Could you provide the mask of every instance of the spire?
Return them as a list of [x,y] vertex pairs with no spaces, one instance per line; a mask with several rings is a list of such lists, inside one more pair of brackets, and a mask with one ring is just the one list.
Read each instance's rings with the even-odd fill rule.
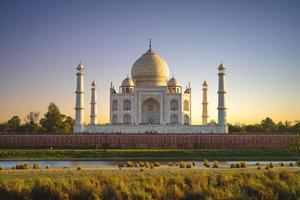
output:
[[152,45],[151,38],[149,38],[149,50],[152,50]]

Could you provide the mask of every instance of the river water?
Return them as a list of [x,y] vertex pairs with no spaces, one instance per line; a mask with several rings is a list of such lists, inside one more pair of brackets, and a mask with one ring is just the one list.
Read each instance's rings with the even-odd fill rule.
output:
[[[62,161],[53,161],[49,160],[51,161],[0,161],[0,166],[6,168],[10,168],[19,164],[26,162],[32,165],[33,163],[38,162],[40,163],[41,168],[45,168],[48,164],[52,167],[79,167],[77,166],[86,167],[103,167],[116,166],[120,163],[124,163],[127,161],[74,161],[66,161],[68,160]],[[258,162],[262,165],[265,165],[271,162],[276,166],[279,166],[281,161],[245,161],[247,165],[254,165]],[[218,161],[219,165],[222,166],[230,166],[231,163],[236,163],[239,161]],[[203,165],[203,161],[195,161],[196,165],[197,166],[201,166]],[[284,161],[285,166],[288,166],[291,161]],[[159,162],[163,165],[168,163],[168,161],[161,161]],[[174,161],[173,163],[180,162],[178,161]],[[213,163],[212,161],[208,163]]]

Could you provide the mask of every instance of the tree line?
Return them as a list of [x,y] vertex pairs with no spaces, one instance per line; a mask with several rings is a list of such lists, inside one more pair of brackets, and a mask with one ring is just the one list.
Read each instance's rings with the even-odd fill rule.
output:
[[48,107],[48,111],[45,113],[43,118],[39,119],[40,113],[35,111],[29,112],[26,117],[25,122],[26,123],[21,123],[21,120],[19,116],[13,116],[11,119],[4,123],[0,124],[0,132],[16,132],[20,133],[24,132],[29,133],[35,133],[39,132],[40,133],[45,132],[45,133],[49,132],[54,133],[72,133],[74,124],[74,120],[72,117],[61,114],[60,110],[59,110],[58,106],[51,102]]
[[[65,133],[72,133],[74,124],[74,119],[71,117],[60,113],[58,106],[51,102],[48,107],[48,111],[44,115],[44,117],[39,120],[40,113],[35,111],[29,112],[26,117],[25,123],[21,123],[21,120],[19,116],[13,116],[11,119],[4,123],[0,124],[0,132],[20,132],[33,133],[38,132]],[[275,123],[269,116],[259,123],[255,124],[239,124],[241,123],[232,124],[228,123],[229,133],[263,133],[300,133],[300,119],[293,122],[289,121]],[[216,122],[212,120],[209,124],[216,124]]]
[[233,124],[228,124],[229,132],[236,133],[234,132],[243,133],[248,133],[246,132],[257,133],[261,132],[270,133],[300,133],[300,120],[296,120],[292,123],[291,121],[280,122],[276,123],[269,117],[268,117],[264,119],[259,123],[255,124],[239,124],[241,123]]

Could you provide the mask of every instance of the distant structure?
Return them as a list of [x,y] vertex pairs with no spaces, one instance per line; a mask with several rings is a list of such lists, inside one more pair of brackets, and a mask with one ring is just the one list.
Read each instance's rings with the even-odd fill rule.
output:
[[80,63],[77,68],[77,74],[76,72],[77,80],[77,89],[75,93],[76,93],[76,102],[75,113],[75,117],[74,132],[77,133],[83,132],[85,131],[84,120],[84,82],[83,78],[84,72],[83,73],[84,67],[81,63]]
[[204,81],[202,86],[204,87],[202,88],[203,94],[202,109],[202,125],[206,125],[208,122],[208,107],[207,96],[208,86],[206,82],[207,81]]
[[152,50],[152,46],[150,41],[148,50],[139,58],[134,63],[131,70],[131,77],[127,76],[123,81],[117,92],[112,82],[110,88],[110,125],[99,125],[97,122],[97,103],[96,84],[94,81],[91,86],[91,104],[90,125],[84,126],[84,110],[83,71],[83,66],[81,63],[77,68],[77,75],[76,106],[75,108],[76,114],[74,133],[79,133],[83,132],[92,133],[106,133],[137,134],[151,133],[174,134],[183,134],[220,133],[228,133],[228,128],[226,122],[225,93],[225,87],[224,83],[225,75],[225,69],[222,64],[219,67],[219,87],[218,96],[219,100],[218,107],[218,124],[208,124],[208,109],[207,93],[208,87],[205,80],[202,86],[203,95],[202,108],[202,125],[191,125],[191,88],[189,84],[183,89],[178,80],[173,76],[169,80],[169,68],[165,60]]
[[97,115],[97,96],[96,87],[96,83],[94,80],[91,85],[91,107],[90,120],[90,124],[92,125],[96,125],[98,120]]

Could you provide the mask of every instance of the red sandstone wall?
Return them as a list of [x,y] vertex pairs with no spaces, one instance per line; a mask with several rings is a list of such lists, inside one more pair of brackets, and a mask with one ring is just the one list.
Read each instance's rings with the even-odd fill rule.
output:
[[172,134],[163,135],[159,134],[127,134],[120,135],[122,134],[85,134],[59,135],[25,134],[0,134],[0,147],[71,147],[94,148],[96,147],[101,148],[283,148],[287,147],[290,140],[298,136],[292,135],[254,135],[249,134],[245,135],[222,135],[224,134],[214,135],[210,134],[204,135]]

